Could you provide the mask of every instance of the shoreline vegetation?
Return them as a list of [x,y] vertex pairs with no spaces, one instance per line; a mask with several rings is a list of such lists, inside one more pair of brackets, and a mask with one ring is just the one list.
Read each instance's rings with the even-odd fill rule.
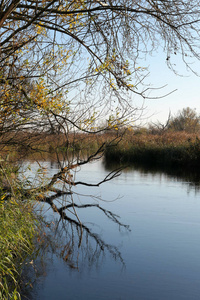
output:
[[138,134],[131,136],[128,135],[123,141],[122,143],[118,143],[116,147],[108,147],[105,152],[105,162],[118,162],[121,164],[140,164],[148,166],[153,166],[163,168],[174,168],[178,167],[180,168],[198,170],[200,166],[200,140],[198,134],[190,134],[183,132],[176,133],[166,133],[161,135],[143,134]]
[[120,164],[143,164],[151,166],[168,167],[194,168],[197,170],[200,166],[200,136],[196,133],[188,133],[184,131],[177,132],[169,131],[162,133],[153,134],[145,129],[140,129],[136,130],[127,130],[122,134],[115,131],[102,134],[87,135],[87,134],[76,134],[75,139],[73,134],[69,135],[68,143],[62,135],[54,135],[38,136],[34,147],[37,148],[37,153],[30,147],[26,149],[17,148],[15,152],[15,156],[21,155],[23,160],[23,158],[34,159],[34,160],[38,158],[43,159],[57,160],[58,156],[64,159],[71,158],[72,156],[81,158],[95,152],[102,144],[107,145],[104,155],[104,160],[107,162],[117,162]]
[[[35,242],[41,235],[41,221],[39,220],[40,216],[36,212],[36,205],[33,194],[29,199],[24,199],[24,188],[18,177],[18,167],[11,165],[8,161],[1,159],[0,162],[0,240],[0,299],[5,300],[20,300],[22,295],[28,291],[32,284],[32,278],[27,274],[31,274],[30,270],[34,268],[33,261],[37,256],[39,244]],[[6,187],[9,191],[11,187],[11,195],[6,194]],[[30,271],[27,272],[27,267]]]
[[[200,168],[200,135],[197,133],[188,133],[184,131],[176,132],[167,131],[161,134],[153,134],[144,129],[140,129],[138,130],[126,130],[123,134],[116,132],[111,132],[100,134],[89,135],[76,133],[75,138],[73,134],[69,135],[67,143],[66,141],[66,137],[61,134],[57,135],[38,135],[30,142],[28,147],[19,146],[14,149],[10,148],[10,159],[18,157],[18,159],[43,160],[57,160],[59,155],[60,159],[66,160],[73,158],[81,158],[95,152],[103,144],[107,145],[104,155],[104,160],[107,162],[117,162],[121,164],[145,164],[150,166],[152,165],[167,168],[165,167]],[[5,147],[2,151],[8,152],[9,147]]]
[[28,265],[31,266],[35,248],[34,240],[38,233],[37,230],[37,218],[33,211],[33,204],[29,202],[22,202],[13,198],[5,202],[2,196],[0,202],[0,220],[1,224],[0,229],[0,299],[11,299],[16,300],[21,299],[21,288],[27,288],[31,283],[29,278],[23,278],[23,283],[21,277],[24,267]]

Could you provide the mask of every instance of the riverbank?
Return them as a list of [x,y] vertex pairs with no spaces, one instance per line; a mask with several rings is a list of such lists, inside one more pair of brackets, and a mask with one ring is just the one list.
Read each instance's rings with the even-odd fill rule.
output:
[[120,143],[115,147],[107,147],[105,154],[105,161],[109,162],[132,163],[140,163],[145,164],[150,166],[152,165],[162,167],[173,167],[196,168],[200,168],[200,142],[199,138],[195,135],[191,135],[183,133],[170,133],[172,134],[158,135],[150,135],[128,136]]
[[102,145],[107,145],[104,157],[107,162],[136,163],[134,162],[163,167],[169,166],[170,167],[176,166],[185,167],[200,167],[200,140],[198,135],[184,132],[167,131],[161,134],[153,134],[146,130],[139,129],[137,130],[127,130],[122,133],[118,132],[109,132],[102,134],[70,134],[66,136],[62,134],[41,135],[37,136],[37,141],[31,140],[30,145],[34,144],[34,148],[18,148],[14,150],[9,148],[10,153],[19,159],[46,160],[57,161],[58,159],[63,160],[90,156],[90,155],[95,153]]
[[[41,159],[48,160],[66,160],[72,157],[82,157],[89,156],[97,151],[102,144],[108,145],[104,155],[106,161],[112,162],[131,163],[141,163],[149,165],[153,165],[163,167],[169,166],[170,167],[176,166],[190,168],[196,168],[200,166],[200,141],[198,135],[184,132],[167,131],[161,134],[151,134],[150,132],[142,130],[126,130],[122,135],[117,132],[111,132],[103,134],[75,134],[77,135],[69,134],[67,137],[62,134],[58,135],[46,135],[37,137],[37,143],[34,143],[34,151],[30,149],[23,149],[19,148],[15,153],[16,157],[20,156],[35,160]],[[110,147],[113,143],[114,147]]]

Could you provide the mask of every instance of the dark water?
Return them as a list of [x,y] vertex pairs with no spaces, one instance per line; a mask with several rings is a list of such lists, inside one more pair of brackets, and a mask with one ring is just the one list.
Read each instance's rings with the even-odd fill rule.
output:
[[[60,222],[55,242],[74,247],[67,261],[49,249],[43,259],[42,273],[40,263],[37,267],[40,274],[31,293],[32,299],[43,300],[65,299],[74,300],[114,299],[128,300],[132,299],[139,300],[170,300],[195,300],[200,299],[200,195],[197,182],[191,181],[184,177],[140,170],[131,169],[123,172],[121,176],[97,188],[80,187],[75,190],[78,194],[73,197],[76,203],[97,203],[97,199],[90,199],[87,195],[92,194],[107,201],[99,202],[105,209],[110,210],[120,216],[120,221],[130,226],[131,231],[116,224],[106,217],[103,212],[95,208],[77,209],[79,217],[84,224],[104,243],[101,250],[96,241],[91,235],[83,233],[81,246],[78,248],[78,229],[74,226]],[[75,174],[77,180],[82,180],[94,183],[101,180],[107,173],[102,162],[84,166],[81,171]],[[56,216],[47,211],[48,220],[53,220],[56,225]],[[50,170],[55,172],[56,166],[52,165]],[[44,206],[44,211],[49,207]]]

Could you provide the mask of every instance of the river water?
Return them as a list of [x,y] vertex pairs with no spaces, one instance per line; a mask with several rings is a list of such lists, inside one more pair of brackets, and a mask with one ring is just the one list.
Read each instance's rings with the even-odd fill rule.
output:
[[[92,188],[80,186],[75,189],[74,201],[79,204],[92,203],[99,204],[104,208],[120,216],[120,222],[130,226],[130,230],[110,220],[102,211],[95,207],[76,209],[81,221],[94,235],[83,232],[81,246],[79,242],[80,230],[67,222],[60,222],[56,230],[58,237],[55,235],[56,242],[65,245],[65,250],[70,248],[69,256],[64,260],[62,255],[58,255],[59,251],[49,248],[43,258],[43,267],[34,285],[31,294],[31,299],[38,300],[52,300],[56,299],[63,300],[98,300],[102,299],[129,300],[196,300],[200,298],[200,198],[199,187],[197,177],[195,182],[180,176],[170,175],[160,172],[151,172],[132,168],[124,170],[121,176],[99,187]],[[84,166],[74,174],[76,180],[82,180],[92,183],[100,182],[108,171],[101,161]],[[57,216],[44,206],[44,210],[48,221],[56,224]],[[52,173],[56,171],[56,164],[46,163]],[[93,195],[97,198],[92,198],[88,196]],[[98,238],[101,242],[98,246]],[[38,263],[37,269],[41,268]],[[99,200],[100,196],[104,201]]]

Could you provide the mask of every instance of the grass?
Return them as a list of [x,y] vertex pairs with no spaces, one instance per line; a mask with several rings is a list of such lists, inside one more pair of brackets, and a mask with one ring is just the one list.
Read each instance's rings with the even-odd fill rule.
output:
[[183,132],[181,133],[168,133],[161,135],[141,134],[143,135],[127,135],[123,141],[123,142],[118,144],[117,147],[111,147],[107,148],[105,155],[105,161],[109,162],[113,161],[117,161],[123,163],[140,163],[148,165],[152,165],[164,167],[175,167],[175,166],[187,168],[200,168],[200,142],[199,138],[195,135],[187,134]]
[[[199,140],[196,134],[191,134],[184,132],[176,132],[168,131],[162,134],[151,134],[148,130],[144,131],[139,130],[135,131],[129,131],[127,130],[123,137],[122,142],[117,145],[117,147],[108,147],[105,154],[105,160],[108,161],[127,163],[141,163],[151,165],[152,164],[165,167],[168,166],[200,167]],[[41,158],[46,159],[55,160],[59,159],[63,161],[76,159],[78,157],[88,156],[96,151],[104,142],[109,144],[116,136],[116,133],[109,132],[102,134],[69,133],[68,135],[61,134],[57,135],[55,134],[49,135],[45,134],[41,134],[32,139],[30,139],[28,143],[30,147],[21,149],[19,146],[16,156],[21,155],[27,158],[36,160]],[[24,139],[26,138],[25,132],[21,138]]]
[[[21,274],[25,263],[28,264],[32,258],[35,248],[34,240],[38,231],[38,225],[37,218],[34,212],[34,207],[31,201],[22,201],[22,197],[20,193],[19,181],[17,179],[17,168],[9,164],[8,162],[1,159],[0,164],[0,239],[0,299],[4,300],[11,299],[21,299],[20,291],[21,287]],[[8,189],[11,186],[11,192],[6,194],[5,189],[6,185]],[[26,284],[24,281],[22,285]]]
[[[200,167],[199,140],[196,134],[191,134],[184,132],[176,132],[170,131],[160,134],[152,134],[147,130],[143,130],[129,131],[127,130],[123,137],[122,141],[115,147],[108,147],[105,154],[105,160],[108,161],[127,163],[141,163],[151,165],[156,165],[165,167],[167,166],[196,167],[194,168]],[[83,157],[88,156],[93,153],[104,143],[109,144],[116,136],[116,132],[108,132],[103,134],[68,133],[67,135],[61,134],[40,134],[28,140],[29,147],[20,146],[16,152],[16,157],[20,156],[35,160],[44,159],[56,160],[59,159],[62,161],[77,159],[77,157]],[[28,138],[24,132],[21,136],[22,140]]]
[[3,197],[1,197],[0,208],[0,277],[0,299],[20,299],[20,275],[23,267],[23,263],[27,260],[26,259],[32,255],[34,249],[34,245],[33,240],[36,233],[36,225],[35,227],[36,218],[33,213],[33,208],[31,204],[27,202],[25,203],[19,202],[14,199],[8,201],[4,201]]
[[36,160],[41,158],[45,160],[48,159],[57,160],[57,155],[63,156],[67,159],[67,155],[73,156],[82,155],[89,155],[97,150],[103,142],[109,138],[106,134],[102,135],[78,133],[70,133],[66,135],[62,134],[39,134],[35,136],[30,137],[24,133],[20,137],[20,134],[17,141],[13,141],[14,147],[12,144],[4,145],[0,142],[0,151],[5,155],[10,152],[10,159],[14,160],[25,157],[30,159]]

